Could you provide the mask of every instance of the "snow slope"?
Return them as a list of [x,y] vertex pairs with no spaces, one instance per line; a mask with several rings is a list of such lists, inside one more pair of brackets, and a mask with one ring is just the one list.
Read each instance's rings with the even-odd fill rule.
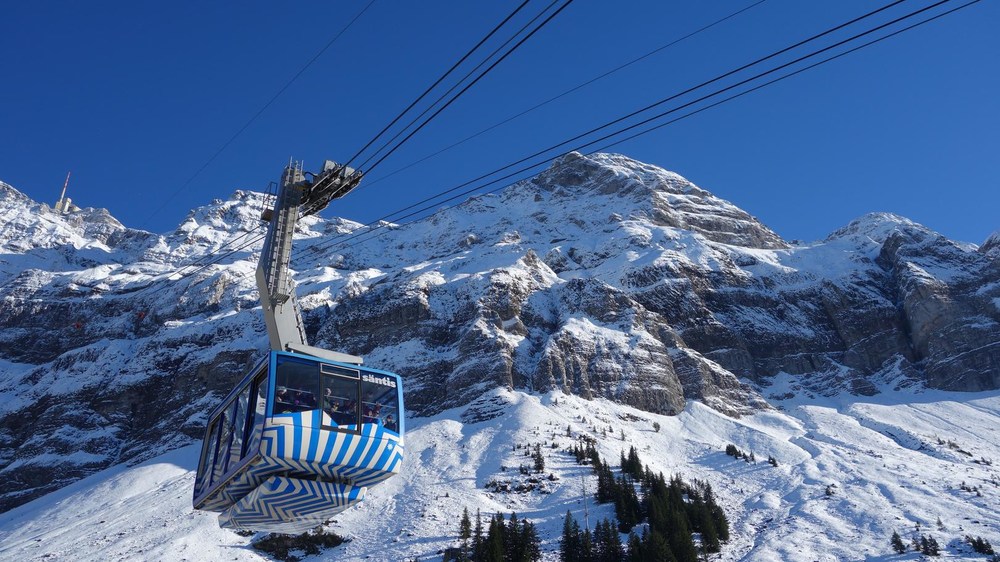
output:
[[[363,504],[344,513],[328,526],[351,541],[306,560],[436,560],[441,550],[454,545],[461,510],[516,513],[538,525],[546,561],[556,559],[562,518],[567,510],[584,521],[583,486],[593,495],[596,483],[589,467],[576,465],[564,449],[583,433],[597,438],[600,455],[615,465],[621,449],[636,445],[641,459],[655,470],[709,481],[730,520],[733,538],[714,560],[909,560],[890,554],[888,538],[895,529],[908,541],[917,528],[939,540],[948,559],[975,559],[960,537],[970,533],[1000,545],[1000,467],[981,463],[1000,461],[1000,393],[888,392],[864,401],[846,395],[820,402],[787,400],[780,409],[735,420],[694,401],[678,417],[659,416],[601,399],[590,401],[556,392],[543,395],[493,390],[466,409],[449,410],[434,417],[414,420],[406,437],[407,461],[403,473],[374,490]],[[214,514],[192,511],[189,503],[198,448],[190,445],[134,467],[108,469],[0,516],[0,560],[268,560],[248,546],[250,539],[217,527]],[[547,469],[559,479],[542,481],[547,493],[497,493],[483,489],[490,480],[522,482],[516,466],[531,463],[514,444],[542,443]],[[733,459],[722,451],[729,442],[756,455],[755,465]],[[591,524],[614,514],[611,505],[595,506],[592,497],[586,501]],[[763,461],[770,455],[779,461],[777,469]],[[982,495],[959,489],[964,484]],[[480,423],[471,420],[498,414]]]

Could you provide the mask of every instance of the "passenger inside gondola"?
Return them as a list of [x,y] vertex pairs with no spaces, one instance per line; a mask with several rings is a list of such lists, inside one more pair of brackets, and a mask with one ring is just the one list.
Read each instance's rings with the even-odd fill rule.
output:
[[295,392],[283,387],[276,389],[275,398],[274,413],[277,414],[298,411],[294,404],[294,398]]
[[339,426],[356,426],[357,422],[357,416],[356,403],[352,401],[342,401],[338,399],[335,401],[333,409],[330,416],[334,423]]
[[391,431],[399,432],[399,420],[397,390],[394,386],[388,385],[380,381],[376,376],[371,380],[362,381],[363,398],[362,405],[362,423],[380,425]]
[[370,402],[365,402],[365,407],[364,412],[363,423],[376,423],[376,418],[375,405]]
[[324,397],[324,410],[329,417],[333,420],[336,420],[341,412],[342,406],[342,402],[341,398],[333,396],[331,388],[327,388]]
[[315,364],[307,361],[288,357],[281,357],[276,363],[276,369],[275,414],[302,412],[315,409],[320,406],[317,399],[319,376],[319,370]]
[[312,393],[304,390],[299,390],[294,392],[293,405],[300,407],[297,409],[310,409],[315,407],[316,403]]

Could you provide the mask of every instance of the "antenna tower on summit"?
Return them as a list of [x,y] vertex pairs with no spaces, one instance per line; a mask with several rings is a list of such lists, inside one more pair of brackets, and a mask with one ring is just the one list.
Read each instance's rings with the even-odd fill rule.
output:
[[79,207],[73,204],[71,199],[66,197],[66,193],[71,173],[72,172],[68,172],[62,190],[59,200],[56,202],[55,207],[56,212],[63,214],[73,211],[79,210]]

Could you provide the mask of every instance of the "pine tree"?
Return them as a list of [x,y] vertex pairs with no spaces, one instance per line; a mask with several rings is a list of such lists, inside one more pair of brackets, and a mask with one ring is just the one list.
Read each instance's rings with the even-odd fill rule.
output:
[[460,523],[460,531],[459,536],[461,540],[466,541],[471,538],[472,534],[472,529],[471,522],[469,514],[467,507],[463,511],[462,517]]
[[607,559],[613,562],[622,562],[625,558],[625,549],[623,548],[621,535],[618,534],[617,526],[608,521],[608,529],[611,530],[611,537],[610,550],[612,558]]
[[535,472],[544,472],[545,468],[545,464],[544,457],[540,449],[540,445],[536,444],[533,457],[534,464],[534,468]]
[[516,513],[512,512],[503,534],[504,538],[504,545],[505,561],[512,561],[518,560],[523,549],[520,543],[521,535],[520,523],[517,518]]
[[477,509],[476,523],[473,535],[472,554],[472,558],[477,561],[482,561],[485,554],[485,539],[483,533],[483,528],[480,510]]
[[593,549],[593,537],[591,531],[587,527],[581,535],[580,548],[580,562],[591,562],[594,560]]
[[634,484],[623,477],[619,477],[616,482],[615,491],[615,506],[616,516],[618,520],[618,527],[621,532],[627,532],[639,523],[641,517],[640,512],[640,504],[636,494]]
[[593,537],[593,562],[605,562],[607,556],[609,537],[605,525],[606,520],[602,520],[596,525]]
[[987,539],[979,537],[979,548],[978,552],[985,554],[995,554],[994,549],[991,544]]
[[685,519],[683,512],[678,510],[671,510],[668,515],[667,534],[666,538],[671,551],[678,562],[698,562],[697,550],[694,545],[690,531]]
[[706,509],[701,511],[702,522],[701,537],[703,547],[707,553],[716,553],[721,551],[721,546],[719,536],[709,513]]
[[634,446],[630,447],[628,456],[625,463],[622,468],[623,472],[630,475],[637,480],[641,480],[643,476],[643,467]]
[[703,489],[703,498],[706,503],[710,508],[716,505],[715,502],[714,493],[711,486],[709,482],[705,482]]
[[491,519],[485,542],[483,554],[481,558],[476,558],[477,562],[505,562],[505,543],[504,536],[505,532],[503,515],[495,514]]
[[521,554],[521,558],[514,562],[536,562],[541,560],[540,539],[534,525],[530,522],[526,520],[522,520],[520,539],[520,543],[522,547]]
[[593,558],[594,562],[621,562],[623,555],[621,541],[616,529],[616,525],[610,520],[606,518],[597,525],[594,535],[594,547]]
[[594,467],[598,477],[597,490],[596,495],[598,503],[607,503],[613,501],[616,495],[614,475],[609,465],[599,460],[599,464]]
[[891,546],[895,552],[901,554],[906,552],[906,547],[903,543],[901,538],[898,532],[894,531],[891,538]]
[[587,443],[587,455],[591,462],[589,463],[593,466],[596,466],[601,463],[598,451],[596,449],[593,442],[589,441]]
[[627,544],[627,553],[624,559],[628,562],[643,562],[645,559],[645,555],[642,542],[638,535],[634,531],[629,533]]
[[716,504],[715,505],[714,500],[709,504],[709,509],[716,532],[720,541],[723,542],[728,542],[730,537],[728,520],[724,512],[721,507]]
[[564,522],[562,538],[560,544],[560,562],[582,562],[581,555],[581,541],[579,525],[568,510]]
[[472,535],[472,529],[470,517],[467,508],[464,508],[462,517],[460,523],[460,528],[459,537],[462,542],[461,548],[462,556],[462,560],[468,560],[470,552],[470,546],[469,541]]
[[644,543],[644,552],[646,561],[669,562],[677,562],[677,558],[672,551],[668,542],[657,530],[651,530],[648,535],[644,535],[647,539]]
[[940,552],[940,548],[938,543],[935,538],[931,537],[927,540],[928,546],[928,550],[927,554],[931,556],[939,556]]

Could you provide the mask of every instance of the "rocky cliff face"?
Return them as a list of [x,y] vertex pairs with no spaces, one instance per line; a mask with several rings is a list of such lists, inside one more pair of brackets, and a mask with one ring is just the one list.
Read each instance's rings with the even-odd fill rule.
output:
[[[677,413],[691,399],[736,416],[767,407],[768,382],[777,375],[792,375],[798,392],[871,394],[887,383],[965,390],[1000,389],[1000,257],[995,240],[980,247],[955,243],[901,217],[883,214],[863,216],[821,242],[791,245],[750,215],[670,172],[620,156],[569,154],[540,175],[495,195],[477,197],[421,221],[354,238],[361,225],[340,219],[303,220],[293,269],[313,344],[365,356],[367,363],[405,375],[407,408],[419,416],[467,403],[496,386],[600,395],[658,413]],[[263,228],[257,219],[264,197],[245,191],[192,212],[175,232],[161,236],[126,228],[101,209],[61,215],[0,184],[0,482],[0,509],[7,509],[106,466],[143,459],[201,437],[207,412],[267,347],[252,274]],[[216,265],[208,261],[250,243]]]

